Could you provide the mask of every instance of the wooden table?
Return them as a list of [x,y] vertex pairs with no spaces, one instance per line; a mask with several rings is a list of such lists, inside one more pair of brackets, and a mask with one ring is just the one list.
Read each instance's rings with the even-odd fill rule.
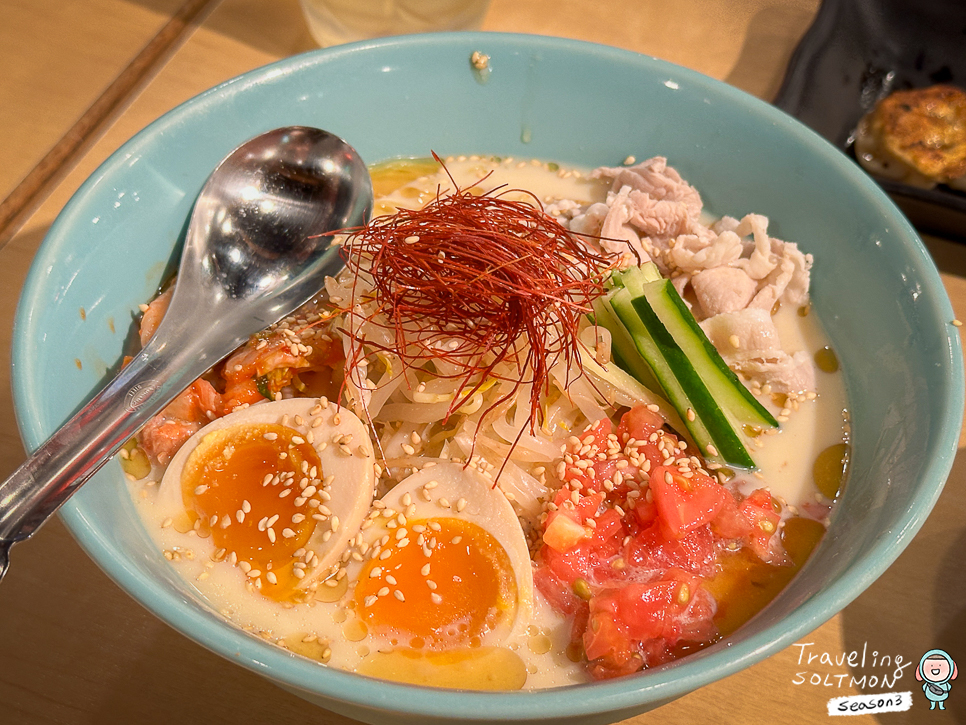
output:
[[[58,212],[87,175],[125,140],[173,106],[219,82],[263,64],[314,47],[295,0],[93,0],[64,4],[51,0],[0,0],[0,200],[0,291],[0,476],[7,476],[24,458],[14,419],[8,380],[11,321],[19,292],[34,252]],[[316,708],[208,652],[150,616],[106,578],[83,553],[57,519],[15,550],[14,566],[0,588],[0,723],[264,723],[344,723],[346,719]],[[838,674],[862,675],[844,666],[799,662],[803,648],[835,657],[862,648],[915,662],[928,648],[944,647],[966,667],[966,458],[959,457],[933,515],[906,551],[876,583],[833,619],[788,650],[628,723],[825,723],[828,698],[862,692]],[[655,0],[633,3],[622,0],[493,0],[483,29],[567,36],[628,48],[688,66],[769,100],[777,90],[792,50],[814,16],[819,0]],[[906,713],[855,717],[850,723],[966,722],[966,681],[954,683],[948,710],[927,715],[911,666],[895,689],[913,690],[914,708]],[[959,317],[966,319],[966,247],[931,237],[928,241]]]

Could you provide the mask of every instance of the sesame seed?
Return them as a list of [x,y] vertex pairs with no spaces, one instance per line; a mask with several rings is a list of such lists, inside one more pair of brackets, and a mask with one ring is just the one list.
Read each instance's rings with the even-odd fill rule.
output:
[[390,591],[389,587],[381,587],[377,592],[377,596],[381,597],[386,596],[390,593]]
[[209,487],[207,485],[201,484],[194,489],[194,495],[199,496],[203,494],[207,491]]
[[268,432],[263,434],[264,439],[269,441],[273,441],[277,440],[278,436],[277,433],[273,432]]
[[405,601],[405,597],[401,591],[397,589],[393,593],[394,597],[398,600],[401,601]]

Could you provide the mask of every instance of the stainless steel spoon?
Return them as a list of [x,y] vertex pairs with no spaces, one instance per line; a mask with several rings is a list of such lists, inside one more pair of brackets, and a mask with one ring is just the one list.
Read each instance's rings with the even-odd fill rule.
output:
[[340,138],[316,128],[287,127],[267,132],[238,147],[221,162],[204,185],[192,211],[172,300],[160,326],[143,350],[93,399],[49,438],[0,487],[0,579],[7,568],[9,546],[30,536],[80,485],[86,481],[141,427],[202,374],[260,330],[281,319],[317,293],[326,274],[333,274],[343,265],[336,249],[330,247],[330,238],[319,234],[365,223],[373,207],[372,186],[366,166],[356,152]]

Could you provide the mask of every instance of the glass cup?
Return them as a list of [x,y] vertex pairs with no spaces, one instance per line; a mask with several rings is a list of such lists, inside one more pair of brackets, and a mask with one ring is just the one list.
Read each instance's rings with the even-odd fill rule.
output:
[[375,37],[426,32],[479,29],[490,0],[300,0],[311,33],[317,42],[324,47]]

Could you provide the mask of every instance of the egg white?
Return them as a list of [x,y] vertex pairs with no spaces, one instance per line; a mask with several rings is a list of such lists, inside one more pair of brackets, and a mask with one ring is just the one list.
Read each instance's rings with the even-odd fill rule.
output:
[[[375,482],[374,467],[375,460],[366,427],[353,413],[332,403],[323,407],[317,398],[293,398],[284,400],[259,403],[217,419],[193,435],[180,449],[170,462],[161,482],[157,504],[169,516],[177,516],[186,512],[182,491],[182,476],[185,465],[198,446],[216,432],[239,426],[270,423],[285,426],[295,431],[315,448],[321,463],[319,478],[331,478],[331,482],[321,488],[329,496],[325,504],[332,513],[328,520],[317,525],[305,548],[316,554],[299,585],[301,589],[317,586],[319,581],[338,568],[338,561],[359,530],[373,499]],[[349,446],[341,446],[333,441],[349,437]]]
[[[474,523],[494,537],[508,556],[515,580],[517,596],[512,620],[488,635],[488,643],[505,640],[526,629],[532,618],[534,593],[531,562],[527,542],[514,509],[501,490],[494,487],[493,481],[476,470],[458,463],[444,462],[423,469],[404,479],[377,502],[363,527],[364,548],[370,553],[381,538],[396,535],[400,521],[399,514],[407,521],[455,518]],[[362,563],[356,563],[349,570],[350,582],[354,581],[362,567]]]

